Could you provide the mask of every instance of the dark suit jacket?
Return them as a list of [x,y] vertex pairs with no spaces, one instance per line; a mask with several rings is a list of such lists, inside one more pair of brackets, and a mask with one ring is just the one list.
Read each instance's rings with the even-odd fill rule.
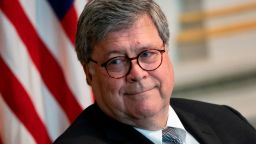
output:
[[[171,98],[171,104],[175,111],[178,115],[184,126],[201,144],[256,144],[256,132],[254,128],[246,121],[246,119],[237,112],[229,107],[211,104],[196,101],[181,99]],[[104,144],[108,143],[115,144],[148,144],[153,143],[145,137],[140,133],[130,126],[119,122],[111,118],[103,113],[95,103],[84,110],[81,114],[75,121],[53,144]]]

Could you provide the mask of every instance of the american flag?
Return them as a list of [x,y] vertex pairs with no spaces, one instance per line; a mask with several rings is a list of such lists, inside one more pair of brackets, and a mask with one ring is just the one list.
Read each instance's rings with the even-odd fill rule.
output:
[[78,115],[82,110],[93,102],[91,91],[89,87],[86,83],[84,72],[76,57],[74,46],[77,19],[87,0],[73,1],[75,0],[0,0],[0,144],[50,144],[63,132]]

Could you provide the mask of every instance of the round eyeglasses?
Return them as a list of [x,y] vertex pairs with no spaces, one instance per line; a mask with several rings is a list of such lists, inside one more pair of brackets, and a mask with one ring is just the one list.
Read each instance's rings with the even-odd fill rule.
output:
[[[162,63],[162,55],[165,51],[166,50],[150,49],[147,50],[145,50],[139,53],[136,57],[130,58],[126,56],[120,56],[114,57],[99,65],[105,68],[109,76],[117,79],[122,78],[129,74],[132,64],[132,60],[136,59],[138,64],[143,70],[148,71],[152,71],[157,69]],[[89,61],[91,61],[97,64],[98,64],[98,62],[92,59],[89,59]]]

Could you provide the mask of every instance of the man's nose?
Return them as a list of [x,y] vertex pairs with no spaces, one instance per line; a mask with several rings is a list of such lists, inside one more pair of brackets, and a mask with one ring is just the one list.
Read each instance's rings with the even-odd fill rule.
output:
[[142,69],[138,63],[136,59],[132,59],[134,60],[131,60],[130,69],[127,76],[126,75],[127,81],[132,82],[139,81],[146,78],[148,76],[148,72]]

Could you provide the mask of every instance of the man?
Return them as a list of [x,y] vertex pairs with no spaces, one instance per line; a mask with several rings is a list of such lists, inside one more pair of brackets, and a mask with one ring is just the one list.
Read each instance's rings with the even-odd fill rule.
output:
[[[171,106],[170,99],[174,84],[173,68],[168,53],[168,48],[169,31],[167,21],[163,13],[157,4],[151,0],[92,0],[85,7],[79,19],[76,40],[76,49],[78,57],[85,71],[87,83],[91,86],[96,100],[95,104],[88,107],[84,111],[77,119],[55,142],[55,144],[83,144],[87,143],[98,144],[105,144],[110,143],[119,144],[128,143],[133,144],[156,143],[165,143],[169,140],[173,143],[179,143],[196,144],[200,143],[215,144],[237,144],[256,143],[256,131],[239,113],[228,107],[181,99],[171,99]],[[162,138],[162,133],[169,136]]]

